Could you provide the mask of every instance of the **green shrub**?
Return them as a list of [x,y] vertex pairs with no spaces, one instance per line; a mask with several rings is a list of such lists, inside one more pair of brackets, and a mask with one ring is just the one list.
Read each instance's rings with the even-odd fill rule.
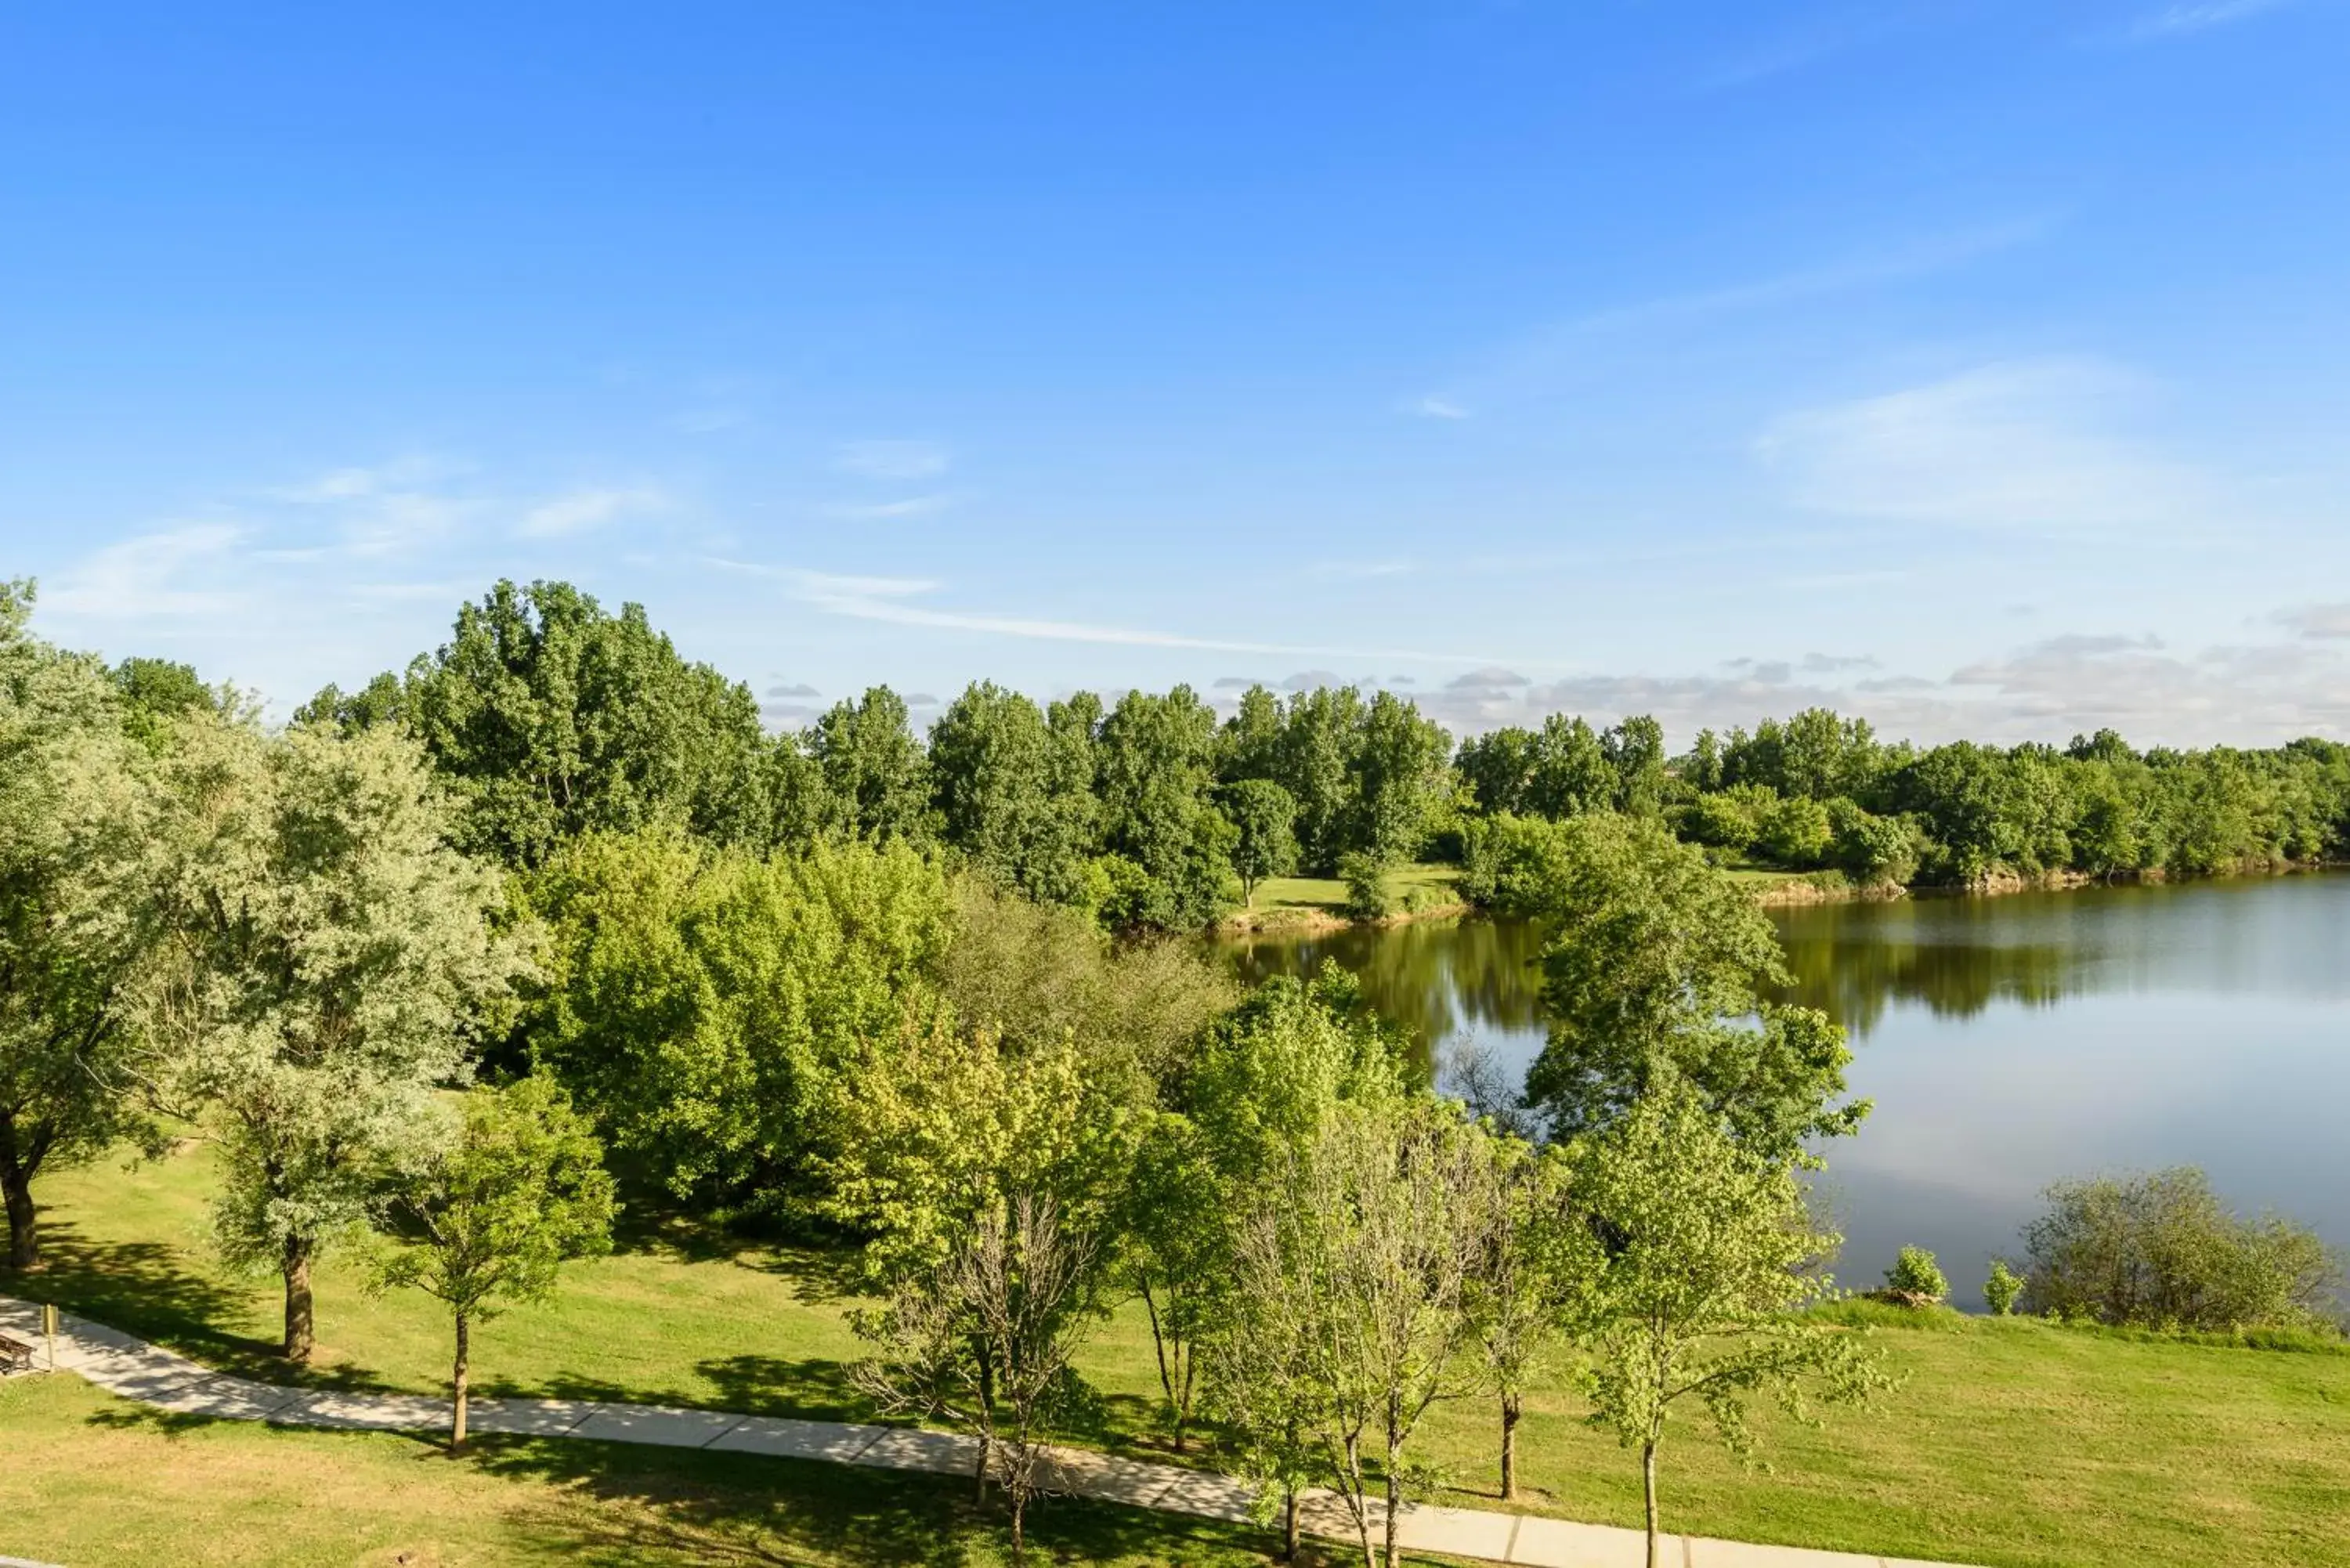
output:
[[2025,1231],[2030,1263],[2024,1297],[2030,1309],[2067,1321],[2207,1331],[2254,1327],[2318,1327],[2328,1322],[2341,1272],[2338,1261],[2314,1231],[2279,1216],[2243,1219],[2226,1209],[2199,1168],[2184,1167],[2142,1175],[2061,1183],[2048,1189],[2049,1210]]
[[1887,1271],[1884,1295],[1909,1305],[1923,1305],[1940,1302],[1949,1295],[1948,1282],[1932,1251],[1914,1246],[1903,1246],[1894,1266]]
[[1391,865],[1366,852],[1353,851],[1341,856],[1336,868],[1348,891],[1344,909],[1349,918],[1357,919],[1383,919],[1399,912],[1398,901],[1390,886]]
[[1983,1289],[1985,1303],[1993,1315],[2007,1316],[2012,1314],[2015,1303],[2024,1287],[2023,1278],[2015,1273],[2003,1259],[1994,1259]]

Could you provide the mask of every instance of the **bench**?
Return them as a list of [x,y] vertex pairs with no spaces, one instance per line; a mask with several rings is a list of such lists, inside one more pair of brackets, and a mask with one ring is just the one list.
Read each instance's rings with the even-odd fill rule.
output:
[[0,1373],[21,1373],[33,1371],[35,1353],[33,1345],[0,1333]]

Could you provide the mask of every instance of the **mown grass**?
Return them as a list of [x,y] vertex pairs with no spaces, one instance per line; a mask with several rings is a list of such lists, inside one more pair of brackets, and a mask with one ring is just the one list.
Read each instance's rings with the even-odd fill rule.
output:
[[[1336,877],[1291,877],[1269,878],[1257,886],[1250,912],[1260,917],[1285,910],[1340,913],[1348,899],[1346,883]],[[1416,863],[1397,867],[1389,874],[1388,886],[1399,907],[1409,906],[1416,893],[1422,901],[1448,901],[1454,897],[1461,868],[1447,865]]]
[[[1835,1312],[1856,1332],[1870,1331],[1905,1386],[1878,1413],[1836,1413],[1818,1430],[1767,1417],[1760,1424],[1769,1471],[1743,1469],[1692,1425],[1676,1429],[1663,1472],[1669,1526],[1703,1534],[2018,1568],[2149,1562],[2305,1564],[2350,1561],[2350,1355],[2304,1355],[1846,1303]],[[820,1252],[742,1245],[678,1226],[636,1236],[618,1256],[576,1266],[556,1302],[502,1317],[476,1335],[475,1375],[496,1392],[614,1397],[831,1417],[865,1415],[845,1376],[857,1353],[838,1258]],[[200,1151],[129,1172],[109,1163],[48,1180],[54,1268],[36,1282],[0,1276],[0,1293],[40,1294],[217,1363],[276,1376],[275,1282],[226,1277],[208,1262],[203,1241],[208,1165]],[[367,1298],[348,1261],[325,1268],[320,1282],[321,1379],[436,1393],[445,1374],[446,1323],[418,1295]],[[1640,1519],[1637,1464],[1584,1420],[1584,1406],[1555,1379],[1529,1399],[1520,1443],[1527,1510],[1630,1526]],[[1104,1324],[1083,1364],[1109,1403],[1108,1426],[1087,1440],[1162,1458],[1149,1334],[1139,1310]],[[1420,1455],[1450,1476],[1451,1502],[1491,1508],[1495,1417],[1489,1400],[1440,1407]],[[817,1507],[836,1486],[854,1495],[865,1479],[824,1471],[794,1506]],[[111,1440],[108,1430],[65,1418],[54,1437],[68,1449]],[[68,1505],[36,1491],[30,1507],[43,1518]],[[1169,1562],[1194,1550],[1187,1535],[1160,1548]],[[726,1528],[782,1529],[764,1512]]]
[[[413,1436],[321,1433],[165,1417],[114,1398],[71,1376],[10,1379],[0,1395],[0,1553],[83,1567],[234,1564],[241,1568],[317,1568],[323,1563],[446,1568],[461,1565],[795,1564],[807,1568],[989,1567],[1012,1560],[1001,1510],[974,1506],[967,1484],[851,1467],[557,1439],[483,1438],[460,1460]],[[1262,1568],[1268,1561],[1263,1532],[1069,1500],[1048,1500],[1031,1515],[1031,1562]]]

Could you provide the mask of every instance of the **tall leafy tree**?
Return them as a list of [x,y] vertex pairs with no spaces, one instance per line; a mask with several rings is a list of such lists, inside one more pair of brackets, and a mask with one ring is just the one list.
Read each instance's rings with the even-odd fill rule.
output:
[[1045,712],[1027,698],[985,682],[973,682],[940,718],[930,733],[929,774],[944,838],[988,875],[1046,902],[1080,903],[1086,896],[1092,820],[1090,779],[1072,780],[1064,760],[1065,744],[1052,731]]
[[354,698],[328,687],[304,710],[303,717],[358,728],[398,719],[411,728],[466,807],[457,828],[463,846],[524,867],[540,863],[565,839],[588,830],[630,831],[661,821],[674,821],[721,842],[758,842],[773,820],[756,702],[748,687],[681,658],[635,604],[615,616],[568,583],[536,581],[525,589],[502,580],[478,603],[462,607],[450,643],[411,664],[395,693],[382,679]]
[[1279,699],[1263,684],[1255,684],[1245,690],[1232,716],[1225,721],[1219,738],[1219,777],[1228,784],[1245,779],[1278,779],[1281,767],[1281,746],[1284,718]]
[[454,1330],[451,1452],[463,1450],[468,1437],[472,1330],[515,1304],[544,1301],[554,1293],[561,1262],[609,1251],[615,1190],[589,1124],[552,1080],[534,1075],[503,1088],[477,1088],[467,1095],[455,1137],[426,1156],[421,1170],[400,1185],[393,1206],[411,1241],[379,1260],[379,1284],[418,1289],[449,1307]]
[[1773,1396],[1792,1417],[1807,1417],[1806,1395],[1832,1402],[1864,1403],[1891,1386],[1876,1359],[1853,1334],[1801,1314],[1800,1308],[1827,1293],[1831,1282],[1814,1267],[1839,1241],[1813,1225],[1792,1165],[1733,1137],[1700,1095],[1666,1075],[1606,1132],[1571,1147],[1573,1200],[1583,1224],[1570,1234],[1577,1253],[1565,1319],[1589,1355],[1582,1379],[1595,1420],[1641,1454],[1649,1568],[1659,1563],[1659,1459],[1673,1413],[1701,1407],[1726,1444],[1742,1454],[1753,1446],[1746,1407],[1755,1396]]
[[1339,856],[1355,846],[1347,837],[1356,796],[1355,765],[1357,735],[1365,710],[1360,693],[1352,688],[1321,688],[1294,695],[1285,705],[1274,777],[1297,803],[1297,832],[1305,863],[1314,873],[1326,875],[1335,868]]
[[896,839],[921,843],[933,836],[930,813],[931,782],[922,746],[912,732],[905,701],[887,686],[876,686],[853,703],[844,700],[827,711],[809,731],[806,746],[818,765],[837,826],[854,836],[876,841]]
[[1646,815],[1659,810],[1666,784],[1665,750],[1661,727],[1653,717],[1637,714],[1601,732],[1602,750],[1615,776],[1614,807],[1619,811]]
[[1450,738],[1440,725],[1420,714],[1413,703],[1383,691],[1375,693],[1361,719],[1353,751],[1353,787],[1347,847],[1388,862],[1416,855],[1449,786]]
[[1139,873],[1123,909],[1114,914],[1120,922],[1172,930],[1205,925],[1228,908],[1233,829],[1211,803],[1217,729],[1214,714],[1187,685],[1161,696],[1130,691],[1101,722],[1094,746],[1105,845]]
[[1268,878],[1286,875],[1296,868],[1298,855],[1295,826],[1297,808],[1289,793],[1269,778],[1247,777],[1224,785],[1219,795],[1222,809],[1235,832],[1231,861],[1241,880],[1244,903],[1252,904],[1255,887]]
[[805,1189],[811,1163],[829,1149],[851,1075],[867,1048],[895,1040],[909,1012],[922,1013],[935,995],[934,971],[953,933],[953,911],[944,872],[907,845],[826,844],[767,859],[707,847],[672,830],[637,835],[589,835],[569,845],[530,881],[530,902],[549,926],[548,982],[524,1022],[530,1052],[595,1115],[614,1146],[677,1195],[775,1197]]
[[425,1158],[439,1135],[432,1095],[467,1075],[470,1041],[484,1010],[499,1004],[524,962],[501,929],[501,878],[450,845],[456,812],[413,740],[390,728],[344,736],[317,725],[270,736],[248,725],[213,721],[187,726],[164,758],[166,860],[157,882],[171,940],[141,984],[138,1020],[174,1065],[165,1091],[219,1140],[225,1184],[215,1215],[221,1245],[233,1260],[276,1268],[285,1283],[285,1354],[307,1361],[314,1345],[311,1271],[323,1248],[364,1218],[386,1177]]
[[26,631],[32,585],[0,583],[0,1188],[9,1221],[9,1266],[26,1271],[41,1263],[34,1184],[42,1172],[93,1155],[144,1125],[132,1087],[150,1067],[126,1007],[129,990],[149,961],[157,937],[150,853],[154,836],[151,769],[145,753],[125,736],[126,706],[97,661],[57,649]]
[[1740,1134],[1764,1150],[1790,1157],[1809,1138],[1851,1132],[1866,1114],[1867,1102],[1840,1103],[1850,1053],[1842,1029],[1819,1012],[1771,999],[1791,981],[1774,929],[1746,893],[1654,819],[1595,814],[1559,826],[1535,839],[1508,882],[1515,907],[1548,919],[1555,932],[1544,950],[1542,1000],[1551,1021],[1547,1044],[1527,1075],[1526,1096],[1569,1136],[1606,1126],[1630,1109],[1662,1072],[1686,1079]]

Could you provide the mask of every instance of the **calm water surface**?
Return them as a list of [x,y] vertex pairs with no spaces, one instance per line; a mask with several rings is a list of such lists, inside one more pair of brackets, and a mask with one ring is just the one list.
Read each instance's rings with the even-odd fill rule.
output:
[[[2350,874],[1972,898],[1930,898],[1773,911],[1798,981],[1793,999],[1827,1009],[1853,1031],[1856,1057],[1849,1083],[1876,1106],[1859,1136],[1830,1145],[1820,1189],[1848,1237],[1839,1274],[1850,1285],[1872,1284],[1905,1241],[1936,1250],[1962,1300],[1972,1303],[1991,1256],[2021,1254],[2019,1233],[2051,1180],[2186,1162],[2204,1166],[2223,1195],[2243,1209],[2274,1208],[2316,1226],[2335,1244],[2350,1248]],[[1520,1073],[1544,1044],[1534,968],[1541,934],[1521,922],[1480,919],[1232,943],[1235,961],[1254,979],[1336,961],[1362,976],[1371,999],[1436,1050],[1474,1034]]]

